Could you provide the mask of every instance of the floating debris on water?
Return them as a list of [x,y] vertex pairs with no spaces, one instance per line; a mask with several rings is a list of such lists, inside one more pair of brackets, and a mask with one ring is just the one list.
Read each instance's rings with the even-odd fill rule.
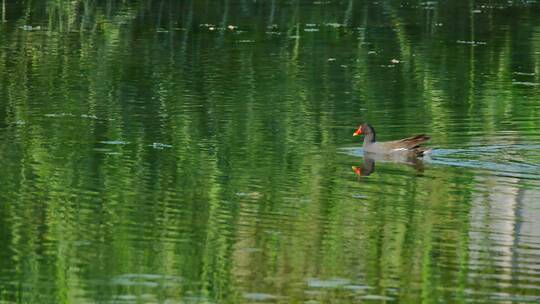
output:
[[343,287],[345,288],[344,289],[352,290],[357,291],[361,291],[371,289],[373,289],[374,288],[366,285],[347,285]]
[[43,29],[43,27],[38,25],[38,26],[27,25],[23,25],[19,27],[21,29],[25,31],[38,31]]
[[540,85],[539,83],[529,82],[516,81],[512,81],[512,84],[516,85],[529,86],[536,86]]
[[475,46],[478,45],[487,45],[487,42],[475,41],[470,41],[460,40],[455,41],[459,44],[467,44]]
[[273,295],[264,293],[244,293],[243,297],[248,300],[255,301],[266,301],[278,299],[278,296]]
[[390,62],[394,64],[397,64],[401,62],[400,60],[396,59],[391,59]]
[[305,28],[304,31],[307,32],[317,32],[320,30],[317,28]]
[[[77,116],[71,113],[50,113],[43,116],[47,117],[51,117],[53,118],[62,117],[75,117]],[[82,118],[93,119],[98,119],[98,117],[92,114],[82,114],[78,116]]]
[[257,199],[261,197],[261,193],[256,191],[252,191],[254,192],[237,192],[236,195],[242,197],[247,197]]
[[94,119],[98,119],[98,117],[94,115],[83,114],[79,116],[82,118]]
[[229,25],[228,24],[227,28],[232,31],[237,29],[238,27],[239,26]]
[[110,283],[115,285],[128,286],[142,286],[147,287],[170,286],[177,286],[181,284],[184,278],[177,276],[169,275],[147,274],[123,274],[117,276],[112,279]]
[[100,143],[111,145],[123,145],[128,144],[128,142],[119,140],[115,140],[111,141],[100,141]]
[[368,196],[361,194],[353,194],[352,197],[353,198],[361,199],[368,198]]
[[117,152],[105,152],[106,155],[120,155],[123,153]]
[[368,300],[389,301],[393,301],[394,299],[394,298],[386,296],[378,295],[364,295],[366,296],[362,296],[361,299]]
[[336,58],[328,58],[328,60],[327,61],[331,62],[336,61]]
[[155,149],[159,149],[172,148],[172,145],[165,144],[156,142],[155,141],[152,145],[148,145]]
[[213,24],[209,24],[205,23],[206,24],[199,24],[199,27],[203,27],[208,29],[210,31],[221,30],[225,30],[225,28],[223,28],[217,27],[217,26]]
[[325,23],[326,26],[337,28],[342,27],[344,27],[344,24],[336,23]]
[[52,113],[48,114],[45,114],[46,117],[74,117],[74,115],[70,113]]
[[312,278],[307,280],[307,285],[312,288],[338,288],[343,287],[347,285],[350,285],[350,281],[346,279],[336,278],[334,279],[324,280]]

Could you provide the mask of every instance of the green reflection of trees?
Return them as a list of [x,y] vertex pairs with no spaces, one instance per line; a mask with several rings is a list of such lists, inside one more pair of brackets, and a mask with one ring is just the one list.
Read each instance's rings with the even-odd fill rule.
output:
[[[446,3],[427,8],[413,0],[406,8],[395,3],[347,2],[318,6],[308,2],[188,1],[80,1],[3,1],[0,31],[0,160],[4,173],[0,187],[1,244],[0,299],[8,302],[45,303],[105,302],[133,294],[142,302],[188,299],[236,303],[251,293],[276,295],[278,302],[297,303],[314,298],[323,302],[353,302],[370,293],[409,302],[466,301],[468,293],[470,204],[475,182],[473,171],[430,169],[426,178],[418,177],[405,167],[382,165],[382,173],[360,183],[351,180],[337,150],[358,120],[379,121],[381,134],[409,133],[430,130],[442,144],[452,144],[479,129],[490,135],[511,124],[524,133],[537,128],[537,86],[521,87],[518,95],[510,78],[536,83],[539,75],[517,75],[537,70],[538,21],[530,17],[522,28],[493,9],[478,17],[470,11],[473,7]],[[346,281],[343,286],[314,290],[312,280]],[[487,42],[477,46],[455,43],[459,40]],[[154,143],[164,143],[173,147],[154,150]],[[527,17],[535,8],[516,8]],[[509,23],[507,27],[495,27],[494,19]],[[464,17],[456,19],[447,12],[453,9]],[[351,197],[351,193],[366,194],[362,200]],[[513,116],[526,118],[511,123]],[[392,66],[392,58],[403,62]]]

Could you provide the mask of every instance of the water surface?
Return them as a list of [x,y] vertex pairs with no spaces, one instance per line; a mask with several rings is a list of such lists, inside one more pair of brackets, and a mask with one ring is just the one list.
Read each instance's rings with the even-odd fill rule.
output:
[[[465,303],[538,303],[540,299],[540,20],[540,8],[535,1],[453,1],[447,2],[345,1],[143,1],[3,1],[0,28],[0,277],[0,303]],[[418,133],[429,133],[434,153],[424,160],[403,163],[364,159],[359,138],[350,136],[359,123],[368,121],[376,127],[378,140],[392,140]]]

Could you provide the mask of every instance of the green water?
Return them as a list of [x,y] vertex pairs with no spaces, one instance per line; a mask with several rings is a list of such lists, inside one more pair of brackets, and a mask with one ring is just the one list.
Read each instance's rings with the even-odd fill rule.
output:
[[[287,1],[269,0],[179,1],[1,0],[0,54],[0,303],[519,303],[540,303],[540,5],[533,1]],[[366,120],[376,128],[378,140],[391,140],[419,133],[431,135],[432,156],[412,163],[363,158],[360,139],[351,135],[356,127]]]

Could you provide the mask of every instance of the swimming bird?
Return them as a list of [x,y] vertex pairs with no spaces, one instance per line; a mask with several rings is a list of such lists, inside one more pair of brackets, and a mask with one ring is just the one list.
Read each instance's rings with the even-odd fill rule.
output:
[[374,128],[368,124],[364,123],[358,127],[358,128],[353,134],[353,136],[357,136],[361,134],[364,134],[363,148],[364,152],[376,154],[393,155],[422,156],[431,151],[431,149],[419,146],[431,138],[425,134],[421,134],[397,140],[385,142],[377,142]]

